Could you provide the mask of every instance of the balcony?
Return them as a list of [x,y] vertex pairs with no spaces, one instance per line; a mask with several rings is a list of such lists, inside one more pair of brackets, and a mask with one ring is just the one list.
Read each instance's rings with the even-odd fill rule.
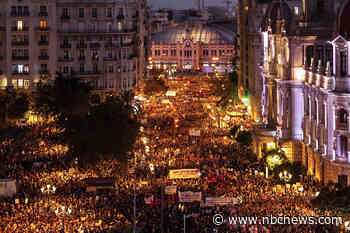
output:
[[77,44],[77,47],[78,49],[87,48],[87,44]]
[[72,57],[59,57],[58,60],[60,62],[70,62],[74,60]]
[[103,46],[106,48],[112,48],[117,47],[117,44],[115,44],[110,42],[108,43],[107,43]]
[[60,48],[71,48],[71,44],[62,44],[61,43]]
[[14,26],[11,28],[13,32],[14,31],[20,32],[23,31],[28,31],[29,29],[29,27],[28,26],[20,28],[15,26]]
[[12,56],[12,60],[29,60],[29,56]]
[[24,72],[14,71],[13,70],[12,75],[29,75],[29,72],[26,72],[22,71]]
[[98,71],[89,71],[75,73],[77,74],[75,75],[84,76],[99,75],[103,74],[101,72],[97,70]]
[[100,43],[90,43],[90,48],[100,48]]
[[348,126],[347,123],[336,122],[338,123],[336,123],[337,129],[338,130],[343,130],[347,131],[348,130]]
[[41,60],[48,60],[49,58],[49,56],[47,55],[42,55],[38,57],[40,61]]
[[48,16],[48,12],[42,11],[44,12],[39,12],[38,15],[40,17],[47,17]]
[[39,74],[49,74],[48,70],[41,70],[40,69]]
[[48,27],[37,27],[36,30],[39,31],[48,31],[51,29]]
[[27,40],[23,40],[25,41],[12,41],[12,46],[25,46],[29,45],[29,41]]
[[68,15],[62,15],[61,18],[61,20],[70,20],[70,16]]
[[30,15],[29,11],[20,12],[13,11],[9,14],[11,15],[9,16],[16,17],[31,16]]
[[80,61],[84,61],[85,60],[85,56],[81,56],[77,59]]
[[117,61],[117,57],[104,57],[103,60],[106,61]]
[[49,44],[49,42],[47,41],[39,41],[38,45],[41,46],[48,46]]

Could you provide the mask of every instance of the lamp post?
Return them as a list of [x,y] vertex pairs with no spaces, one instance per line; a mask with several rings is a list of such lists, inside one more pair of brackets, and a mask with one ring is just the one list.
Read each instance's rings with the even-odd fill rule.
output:
[[284,171],[279,173],[279,176],[281,180],[285,183],[285,194],[286,192],[286,183],[288,183],[292,178],[292,173],[291,175],[288,171],[284,170]]
[[71,214],[72,213],[72,209],[68,207],[67,209],[66,207],[62,205],[62,206],[58,208],[54,211],[56,215],[57,216],[61,216],[63,220],[62,224],[62,228],[64,231],[64,221],[65,223],[64,219],[66,215],[67,216]]
[[40,189],[43,194],[54,194],[56,192],[56,188],[53,184],[52,187],[49,183],[48,185],[44,186]]

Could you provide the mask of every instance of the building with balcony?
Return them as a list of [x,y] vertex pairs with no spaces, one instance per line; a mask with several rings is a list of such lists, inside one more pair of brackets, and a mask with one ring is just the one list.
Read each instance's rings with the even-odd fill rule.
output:
[[200,22],[192,24],[186,23],[180,26],[170,28],[164,32],[154,34],[152,38],[152,55],[149,59],[149,69],[175,69],[179,71],[182,70],[202,70],[208,72],[212,72],[216,69],[224,70],[228,70],[232,68],[232,61],[234,54],[234,50],[235,36],[233,32],[226,28],[215,25],[208,25]]
[[[257,128],[254,146],[257,154],[261,154],[267,143],[264,139],[268,135],[277,144],[279,143],[289,159],[293,161],[301,161],[307,169],[308,174],[323,183],[333,182],[348,185],[350,173],[350,127],[349,108],[350,98],[350,61],[349,57],[350,47],[350,26],[347,16],[350,12],[350,1],[310,0],[296,1],[252,0],[241,4],[240,13],[247,15],[240,18],[251,18],[257,10],[264,13],[262,19],[255,23],[255,28],[246,21],[240,22],[239,28],[248,27],[255,36],[257,46],[252,48],[251,59],[255,59],[255,84],[251,83],[252,79],[244,73],[240,75],[241,87],[249,93],[254,93],[258,90],[261,97],[260,107],[252,108],[254,118],[262,124]],[[248,62],[241,59],[241,72],[245,72]],[[263,88],[255,89],[256,84]],[[240,50],[246,50],[241,45]]]
[[144,14],[147,10],[145,0],[116,1],[104,0],[91,1],[87,0],[59,0],[45,1],[24,0],[20,1],[5,1],[0,11],[0,57],[4,58],[0,60],[0,87],[4,88],[11,85],[16,88],[34,88],[37,81],[53,78],[57,72],[81,78],[93,84],[95,88],[99,90],[117,91],[130,90],[136,83],[138,78],[144,75],[145,52],[143,51],[145,42],[148,36],[147,31],[147,19]]

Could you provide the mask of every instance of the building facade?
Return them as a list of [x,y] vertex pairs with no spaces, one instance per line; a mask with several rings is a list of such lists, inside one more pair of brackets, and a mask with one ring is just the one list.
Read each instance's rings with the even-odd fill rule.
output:
[[[291,1],[248,1],[247,14],[254,9],[265,11],[264,16],[260,23],[259,30],[256,30],[260,39],[260,46],[263,50],[263,56],[254,56],[259,59],[255,64],[263,64],[261,74],[255,76],[256,81],[262,85],[261,96],[261,108],[256,108],[256,115],[261,117],[262,127],[256,129],[255,150],[259,155],[271,138],[275,138],[285,151],[288,158],[293,161],[301,161],[307,169],[309,175],[324,183],[333,182],[348,185],[350,170],[350,146],[349,142],[350,122],[349,114],[350,92],[350,78],[349,39],[350,25],[346,15],[350,13],[350,1],[313,0]],[[255,91],[249,82],[248,91]],[[247,61],[243,60],[241,66],[247,66]],[[242,74],[240,82],[244,82],[245,78]]]
[[197,23],[193,25],[186,24],[183,26],[174,27],[169,29],[165,32],[156,34],[152,37],[152,55],[149,59],[149,64],[151,69],[175,69],[179,71],[188,70],[193,70],[211,72],[215,71],[215,69],[220,70],[232,68],[232,60],[234,53],[234,41],[235,37],[233,32],[225,29],[202,23]]
[[144,41],[147,36],[145,28],[147,23],[145,17],[146,4],[144,0],[126,1],[98,0],[94,1],[84,0],[56,0],[50,1],[40,0],[36,1],[32,0],[10,1],[2,0],[0,27],[1,43],[0,52],[1,74],[0,79],[1,89],[11,85],[16,88],[33,88],[39,80],[53,78],[57,72],[78,77],[92,83],[96,89],[116,91],[131,89],[135,84],[137,79],[143,76],[144,52]]

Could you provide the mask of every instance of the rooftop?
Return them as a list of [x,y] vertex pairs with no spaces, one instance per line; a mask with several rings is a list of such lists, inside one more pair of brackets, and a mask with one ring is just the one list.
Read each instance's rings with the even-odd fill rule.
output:
[[232,30],[226,27],[218,27],[218,25],[209,25],[201,24],[203,25],[187,26],[184,25],[170,28],[167,31],[154,34],[152,37],[152,41],[158,44],[162,42],[166,44],[175,44],[178,42],[182,42],[183,39],[187,38],[191,38],[195,42],[200,42],[206,44],[234,43],[235,39],[235,34],[233,31],[233,24],[232,26]]

